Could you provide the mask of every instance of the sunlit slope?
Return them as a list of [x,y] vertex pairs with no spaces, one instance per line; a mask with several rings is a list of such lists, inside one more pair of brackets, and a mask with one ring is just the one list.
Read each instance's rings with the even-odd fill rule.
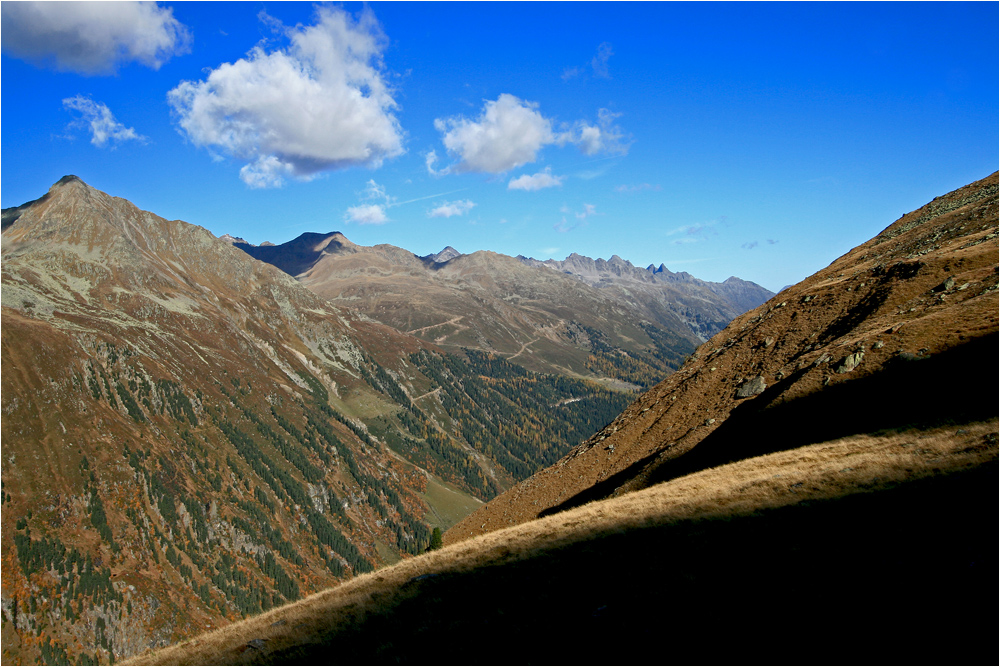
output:
[[532,370],[563,375],[614,379],[649,387],[677,368],[701,340],[701,329],[686,322],[684,312],[714,324],[713,333],[743,310],[700,284],[689,283],[665,290],[650,284],[670,306],[635,299],[619,291],[600,289],[574,276],[543,266],[531,266],[515,258],[484,250],[467,255],[449,253],[440,260],[418,257],[404,249],[385,244],[368,247],[354,244],[337,232],[326,234],[308,233],[279,246],[236,245],[244,251],[293,275],[311,290],[334,304],[359,310],[374,319],[450,351],[470,348],[501,356]]
[[199,227],[160,217],[67,176],[36,201],[3,212],[2,255],[2,551],[2,662],[111,662],[265,610],[426,549],[433,525],[444,529],[483,501],[557,459],[620,412],[633,396],[582,380],[538,375],[494,355],[472,350],[454,354],[325,301],[273,266],[254,259]]
[[542,663],[553,664],[825,662],[906,662],[979,663],[996,649],[988,639],[996,626],[996,610],[976,603],[997,585],[996,498],[997,421],[993,420],[924,431],[910,430],[883,436],[856,436],[754,458],[682,477],[644,490],[481,536],[361,577],[299,602],[135,660],[139,664],[493,663]]
[[614,421],[560,461],[503,494],[448,531],[445,542],[460,540],[594,500],[638,489],[691,471],[766,452],[783,450],[855,433],[994,417],[997,413],[998,248],[997,174],[943,196],[898,220],[878,235],[756,309],[736,318],[725,330],[699,347],[682,369],[640,397]]

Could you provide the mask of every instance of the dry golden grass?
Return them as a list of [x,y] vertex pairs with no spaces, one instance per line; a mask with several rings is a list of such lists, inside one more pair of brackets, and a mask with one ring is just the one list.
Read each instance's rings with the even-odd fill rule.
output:
[[[584,544],[599,537],[700,519],[724,519],[752,515],[772,509],[889,490],[917,480],[957,473],[997,460],[997,424],[995,420],[926,431],[915,430],[881,435],[859,435],[749,459],[691,474],[644,490],[589,505],[459,543],[358,578],[295,603],[171,647],[134,658],[130,664],[239,664],[249,662],[272,662],[269,656],[295,656],[295,646],[322,644],[324,637],[362,626],[366,619],[421,594],[421,582],[437,576],[466,573],[500,564],[513,564],[562,547]],[[425,661],[433,662],[433,653]]]

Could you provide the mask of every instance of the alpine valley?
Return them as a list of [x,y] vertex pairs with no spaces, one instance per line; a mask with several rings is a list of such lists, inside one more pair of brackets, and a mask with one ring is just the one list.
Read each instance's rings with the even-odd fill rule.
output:
[[464,255],[451,249],[423,258],[393,246],[358,247],[340,234],[306,234],[286,244],[253,246],[180,221],[167,221],[66,175],[39,199],[2,212],[2,656],[4,663],[111,663],[252,616],[425,551],[435,535],[570,452],[623,412],[641,389],[655,386],[732,319],[774,295],[736,277],[717,285],[659,268],[640,269],[616,257],[608,261],[572,256],[561,264],[480,252]]
[[[666,664],[991,664],[996,658],[998,387],[998,182],[996,173],[937,198],[888,225],[881,233],[736,319],[697,348],[680,369],[647,391],[605,426],[557,461],[488,502],[444,533],[444,546],[251,618],[133,659],[138,664]],[[561,267],[599,284],[642,271],[572,259]],[[250,399],[225,388],[240,406]],[[656,299],[650,290],[635,302]],[[300,572],[282,559],[285,572]]]

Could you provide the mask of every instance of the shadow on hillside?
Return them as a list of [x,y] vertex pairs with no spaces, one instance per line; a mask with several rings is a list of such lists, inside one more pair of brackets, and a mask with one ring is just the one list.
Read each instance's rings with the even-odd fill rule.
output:
[[254,246],[237,242],[232,245],[256,259],[273,265],[293,277],[297,276],[309,270],[326,254],[339,254],[344,245],[338,241],[332,240],[322,248],[317,250],[317,246],[331,235],[311,232],[307,232],[292,240],[280,245],[266,246]]
[[888,490],[762,511],[751,516],[680,522],[592,536],[571,545],[510,556],[463,573],[436,574],[378,594],[378,609],[341,624],[322,619],[296,647],[261,652],[255,659],[267,664],[679,664],[982,664],[996,658],[997,607],[982,602],[984,592],[997,590],[997,466],[994,462],[969,471],[904,484]]
[[546,516],[611,496],[617,488],[627,483],[634,490],[735,461],[862,433],[920,428],[925,429],[992,418],[998,415],[998,390],[994,374],[998,364],[998,334],[992,333],[924,359],[908,360],[897,357],[886,363],[878,373],[834,385],[806,396],[782,403],[773,403],[783,390],[807,371],[799,371],[769,388],[757,398],[738,405],[723,423],[688,452],[676,458],[654,453],[615,475],[540,514]]

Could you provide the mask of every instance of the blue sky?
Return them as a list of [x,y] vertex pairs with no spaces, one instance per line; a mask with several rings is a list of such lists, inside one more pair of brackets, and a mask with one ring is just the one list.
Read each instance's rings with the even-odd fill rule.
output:
[[167,218],[180,219],[255,242],[285,242],[307,231],[340,231],[363,246],[386,242],[425,255],[445,246],[560,259],[573,252],[604,259],[616,254],[641,266],[655,264],[717,282],[733,274],[775,290],[810,275],[910,210],[998,169],[998,3],[383,3],[333,5],[289,2],[132,4],[2,2],[1,206],[33,200],[66,173]]

